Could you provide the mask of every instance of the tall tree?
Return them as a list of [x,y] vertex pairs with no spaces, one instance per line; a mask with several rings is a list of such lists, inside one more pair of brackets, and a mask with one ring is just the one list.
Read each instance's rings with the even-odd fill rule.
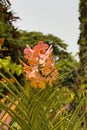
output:
[[[85,97],[87,97],[87,92],[85,88],[87,88],[87,0],[80,0],[79,7],[80,18],[79,16],[80,24],[80,36],[78,41],[79,47],[79,51],[80,65],[80,69],[79,73],[81,81],[82,86],[84,86],[84,90],[82,91],[82,95]],[[84,117],[83,125],[86,129],[87,127],[87,112],[86,115]],[[87,103],[85,100],[84,102],[83,111],[86,111]]]
[[82,79],[83,83],[87,83],[87,0],[80,0],[79,7],[79,11],[80,15],[79,19],[80,23],[80,36],[78,42],[79,46],[79,50],[80,64],[80,72],[79,70],[81,78],[81,81]]
[[15,59],[16,55],[14,55],[18,53],[15,53],[17,49],[16,49],[17,47],[16,42],[17,38],[18,40],[19,34],[17,30],[18,29],[14,27],[13,22],[14,21],[16,21],[19,17],[14,16],[13,12],[11,10],[11,2],[10,4],[9,0],[0,0],[0,37],[1,39],[4,38],[4,43],[2,47],[4,49],[0,49],[0,57],[2,58],[9,55]]

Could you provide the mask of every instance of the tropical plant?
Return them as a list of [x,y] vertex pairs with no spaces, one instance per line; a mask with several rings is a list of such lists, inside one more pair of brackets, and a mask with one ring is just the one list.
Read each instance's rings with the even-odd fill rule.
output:
[[[16,87],[14,86],[14,88],[16,92],[12,91],[11,87],[9,88],[7,87],[9,90],[11,94],[9,97],[4,96],[6,95],[1,95],[5,98],[6,98],[7,103],[5,104],[2,102],[3,100],[0,101],[0,110],[4,110],[6,114],[4,115],[0,121],[0,126],[2,130],[6,130],[8,128],[11,130],[17,129],[22,130],[26,129],[27,130],[34,130],[32,129],[39,130],[71,130],[83,129],[82,123],[83,123],[84,116],[86,112],[82,112],[81,109],[84,103],[85,98],[81,101],[74,111],[71,108],[70,109],[72,100],[70,101],[68,101],[68,97],[69,98],[67,93],[60,89],[58,91],[58,86],[48,87],[44,89],[39,89],[30,87],[29,83],[27,82],[24,88],[23,87],[19,85],[19,84],[15,79],[15,81],[17,85]],[[1,83],[5,88],[5,84]],[[9,82],[12,87],[13,87],[13,85]],[[66,97],[66,104],[64,98],[65,98]],[[16,90],[17,86],[19,90]],[[62,95],[66,94],[66,96],[65,96]],[[10,121],[9,123],[9,119],[10,117]],[[0,112],[2,113],[4,111]],[[5,76],[4,78],[6,78]],[[1,116],[1,113],[0,115]]]
[[[24,76],[24,82],[23,87],[16,79],[4,66],[3,69],[9,76],[10,77],[14,79],[15,84],[12,83],[6,76],[1,73],[0,72],[0,77],[4,78],[8,83],[9,85],[2,81],[0,81],[0,85],[8,90],[10,94],[7,96],[4,94],[0,92],[0,94],[2,98],[0,102],[0,112],[1,110],[0,119],[0,126],[2,130],[12,130],[16,129],[23,130],[66,130],[72,130],[83,129],[82,123],[83,123],[84,116],[86,112],[87,111],[83,112],[82,109],[83,103],[84,105],[85,98],[83,98],[79,104],[74,111],[73,107],[72,109],[72,104],[74,99],[73,92],[67,88],[59,88],[57,83],[52,82],[51,86],[48,84],[50,83],[45,80],[46,85],[42,84],[43,79],[54,75],[54,73],[55,69],[52,70],[49,68],[53,66],[50,66],[54,63],[52,59],[51,64],[48,64],[47,69],[47,73],[45,72],[46,75],[43,75],[43,71],[42,71],[46,62],[49,62],[49,57],[53,55],[51,55],[52,51],[51,47],[49,48],[48,49],[48,45],[41,42],[38,45],[33,48],[33,51],[29,46],[24,50],[25,58],[31,57],[30,58],[32,59],[27,59],[26,63],[24,64],[23,62],[24,70],[26,76]],[[35,54],[35,60],[38,64],[33,64],[36,62],[33,62],[32,58]],[[36,74],[36,72],[39,73],[40,77],[41,78],[37,79]],[[53,78],[53,81],[56,80],[57,76]],[[32,71],[32,67],[34,67],[33,70],[35,71]],[[37,67],[42,67],[38,71],[39,68]],[[32,83],[30,82],[35,81]],[[40,47],[39,48],[39,49],[36,48]],[[27,66],[24,65],[27,64]]]

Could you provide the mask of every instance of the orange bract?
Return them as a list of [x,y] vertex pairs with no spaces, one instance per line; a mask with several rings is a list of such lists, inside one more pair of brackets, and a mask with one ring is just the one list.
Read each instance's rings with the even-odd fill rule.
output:
[[25,63],[23,63],[24,68],[24,72],[26,76],[27,81],[28,80],[30,80],[31,83],[29,84],[33,87],[38,88],[45,88],[46,86],[47,85],[52,86],[54,84],[58,77],[58,73],[55,66],[54,67],[54,62],[52,52],[52,46],[50,46],[47,44],[46,44],[42,41],[40,41],[37,45],[32,48],[34,49],[32,49],[28,46],[25,48],[24,53],[24,58],[27,59],[27,64]]

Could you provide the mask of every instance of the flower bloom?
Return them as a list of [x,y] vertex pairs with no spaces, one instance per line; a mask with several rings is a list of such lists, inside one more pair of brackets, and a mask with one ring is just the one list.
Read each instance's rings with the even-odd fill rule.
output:
[[23,61],[23,66],[24,72],[26,76],[26,79],[30,81],[30,85],[33,87],[38,88],[45,88],[46,86],[47,85],[52,86],[54,84],[58,77],[58,73],[56,68],[54,64],[54,61],[52,53],[52,46],[50,46],[47,44],[46,44],[42,41],[40,41],[37,45],[33,47],[33,49],[30,48],[30,46],[27,46],[24,50],[24,57],[27,61],[25,64]]

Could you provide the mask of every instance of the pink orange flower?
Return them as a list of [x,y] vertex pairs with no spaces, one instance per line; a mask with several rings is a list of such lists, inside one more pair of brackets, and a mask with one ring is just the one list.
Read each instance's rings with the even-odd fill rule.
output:
[[29,46],[26,47],[24,51],[24,58],[27,59],[27,64],[25,63],[23,63],[24,68],[24,72],[26,76],[27,81],[28,80],[30,80],[31,83],[30,83],[32,87],[39,88],[45,88],[46,86],[47,85],[52,86],[52,84],[54,84],[58,77],[58,73],[55,66],[54,65],[54,59],[52,53],[52,46],[50,46],[47,44],[46,44],[42,41],[41,40],[38,44],[31,49]]

